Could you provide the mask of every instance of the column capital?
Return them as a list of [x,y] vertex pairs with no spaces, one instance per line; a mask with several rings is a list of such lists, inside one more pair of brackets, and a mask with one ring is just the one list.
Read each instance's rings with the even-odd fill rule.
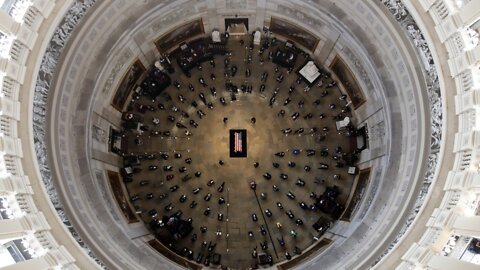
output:
[[478,226],[480,223],[480,216],[461,216],[457,215],[453,223],[451,228],[455,233],[459,234],[478,238],[479,236],[480,238],[480,227]]
[[480,19],[480,2],[478,1],[471,1],[468,3],[459,10],[459,17],[461,18],[463,25],[461,26],[465,27],[468,27]]
[[15,176],[11,175],[0,179],[0,192],[8,192],[18,194],[33,194],[33,191],[28,178],[27,176]]
[[429,11],[432,6],[436,1],[437,0],[419,0],[420,4],[421,4],[425,11]]
[[23,153],[21,145],[21,142],[19,138],[14,138],[6,136],[0,136],[0,154],[2,153],[8,155],[20,157],[23,157]]
[[44,255],[49,259],[51,265],[54,266],[63,266],[75,263],[75,259],[72,257],[64,246],[59,246],[58,248],[54,249],[50,249],[48,253]]
[[11,34],[15,31],[12,29],[18,28],[20,24],[13,19],[8,13],[3,10],[0,10],[0,31],[6,34]]
[[448,64],[450,71],[450,75],[454,77],[458,76],[459,74],[468,69],[471,68],[477,64],[480,60],[480,46],[477,46],[477,47],[459,54],[452,58],[449,58],[448,63]]
[[443,256],[436,255],[431,257],[426,265],[424,265],[425,268],[439,270],[449,270],[453,269],[472,270],[478,270],[478,265],[471,263],[463,261],[461,261],[455,258]]
[[4,71],[7,76],[20,83],[23,83],[25,75],[26,70],[26,66],[22,66],[17,63],[16,63],[10,59],[2,58],[0,58],[0,71]]
[[447,177],[447,180],[444,187],[444,191],[453,190],[457,190],[465,192],[472,192],[480,195],[480,173],[474,171],[464,170],[462,171],[450,171]]
[[454,13],[456,14],[451,15],[446,18],[439,24],[435,26],[435,29],[439,37],[441,42],[444,42],[454,34],[460,29],[462,25],[462,21],[459,17],[458,13]]
[[4,115],[18,121],[20,120],[20,102],[16,101],[13,100],[6,97],[0,97],[0,115]]
[[55,1],[53,0],[35,0],[32,6],[40,12],[44,18],[47,18],[49,16],[53,9],[55,5]]
[[433,252],[427,247],[422,246],[415,242],[410,247],[407,251],[402,257],[401,260],[404,261],[408,262],[417,266],[421,267],[430,260],[430,259],[433,255]]
[[427,222],[426,226],[443,230],[444,229],[450,230],[454,222],[456,215],[452,210],[447,210],[436,208]]
[[25,216],[25,220],[26,220],[28,224],[28,228],[33,231],[39,231],[50,230],[51,228],[43,213],[42,212],[38,212],[34,214],[29,214]]
[[476,90],[469,91],[459,95],[455,96],[455,102],[456,114],[458,115],[465,111],[474,110],[480,108],[480,90],[476,89]]
[[19,218],[9,219],[4,219],[0,220],[0,240],[11,240],[21,238],[27,234],[32,233],[36,231],[49,230],[50,228],[46,219],[42,213],[38,213],[34,214],[30,214],[23,216]]
[[472,150],[477,149],[477,148],[480,144],[480,131],[474,131],[460,132],[455,134],[454,152],[458,152],[468,150]]

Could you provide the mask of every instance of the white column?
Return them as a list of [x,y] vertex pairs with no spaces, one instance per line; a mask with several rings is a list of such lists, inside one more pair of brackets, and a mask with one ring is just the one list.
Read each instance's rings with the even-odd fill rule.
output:
[[45,255],[25,261],[14,264],[1,268],[3,270],[31,270],[33,269],[38,270],[51,269],[56,267],[63,266],[71,264],[75,262],[74,258],[70,256],[64,247],[62,245],[57,249],[49,250]]
[[55,0],[35,0],[33,3],[33,7],[34,7],[41,13],[44,18],[46,18],[49,16],[53,9],[55,4]]
[[425,11],[429,11],[430,10],[432,6],[437,0],[419,0],[420,4],[421,4]]
[[2,154],[19,157],[23,157],[23,153],[21,145],[21,142],[19,138],[13,138],[6,136],[0,136],[0,155]]
[[469,91],[459,95],[455,96],[455,106],[457,115],[463,112],[469,111],[470,110],[474,110],[480,103],[480,90],[472,90],[474,91]]
[[466,236],[476,237],[480,237],[480,216],[464,216],[459,214],[459,211],[453,210],[441,210],[437,208],[434,211],[427,224],[428,227],[436,228],[442,230],[447,234],[444,235],[449,235],[452,233],[458,234]]
[[261,32],[265,23],[266,7],[266,0],[258,0],[255,2],[257,2],[255,18],[255,26],[253,30],[252,28],[251,31],[255,30],[258,28]]
[[8,219],[0,220],[0,241],[3,242],[7,242],[11,240],[19,239],[20,238],[26,233],[24,228],[24,224],[23,219],[25,218],[22,218],[18,219]]
[[2,10],[0,10],[0,30],[5,33],[8,34],[9,34],[13,33],[13,29],[17,27],[18,27],[19,23],[14,20],[9,14]]
[[461,261],[460,260],[449,257],[435,255],[431,257],[427,264],[428,269],[437,270],[457,270],[455,269],[462,270],[478,270],[479,266],[472,263]]
[[464,6],[459,10],[459,17],[461,18],[463,25],[461,26],[465,27],[469,26],[477,21],[480,17],[480,1],[474,0],[475,1],[471,1]]
[[49,230],[50,228],[47,221],[41,212],[36,214],[32,214],[26,215],[20,218],[14,219],[10,219],[0,220],[0,239],[2,242],[16,239],[20,238],[29,232],[32,232],[45,230]]
[[22,194],[33,194],[33,191],[29,181],[28,176],[15,176],[11,175],[0,179],[0,193],[5,192],[9,193]]
[[456,233],[462,235],[476,237],[476,238],[480,237],[480,216],[475,216],[469,217],[459,216],[457,217],[456,217],[451,229]]
[[[418,245],[417,243],[413,243],[413,244],[406,253],[402,257],[402,261],[405,262],[401,264],[396,268],[397,270],[404,269],[419,269],[442,270],[479,270],[478,265],[458,260],[458,259],[450,257],[436,255],[430,247],[426,247]],[[405,267],[406,265],[411,267]]]
[[446,181],[444,189],[445,191],[454,190],[458,190],[466,192],[471,192],[476,194],[480,194],[480,173],[473,171],[467,170],[462,171],[450,171],[447,177],[447,181]]
[[455,33],[456,33],[461,26],[462,24],[461,18],[459,17],[459,13],[457,12],[456,14],[450,15],[439,23],[439,24],[435,26],[435,29],[439,37],[441,42],[444,42]]
[[455,134],[454,152],[462,151],[466,150],[470,150],[474,149],[480,145],[480,131],[471,131],[467,132],[463,132]]
[[23,83],[26,71],[26,67],[20,65],[9,59],[4,58],[0,58],[0,71],[4,71],[7,76],[20,83]]
[[50,269],[51,267],[45,257],[41,256],[43,257],[34,258],[29,260],[24,261],[1,268],[3,270],[30,270],[34,269],[39,270]]
[[468,51],[463,52],[463,53],[455,57],[448,60],[448,63],[450,70],[451,75],[454,77],[458,75],[462,72],[475,65],[480,61],[480,46],[478,46],[473,49]]
[[9,35],[13,35],[21,42],[31,49],[36,41],[37,33],[28,28],[26,25],[18,23],[8,14],[2,10],[0,12],[0,30]]
[[20,102],[10,99],[6,97],[0,97],[0,115],[4,115],[10,118],[14,119],[18,121],[20,118]]

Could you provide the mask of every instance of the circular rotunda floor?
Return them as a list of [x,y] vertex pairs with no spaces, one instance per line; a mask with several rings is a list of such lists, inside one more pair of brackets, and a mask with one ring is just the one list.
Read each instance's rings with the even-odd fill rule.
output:
[[[153,159],[143,159],[133,167],[138,169],[125,184],[133,204],[137,210],[142,212],[141,217],[161,242],[177,253],[191,259],[202,264],[215,253],[220,254],[222,265],[243,270],[255,264],[254,252],[271,254],[274,264],[287,260],[288,254],[295,258],[295,251],[302,252],[315,246],[317,233],[312,226],[321,217],[334,221],[339,215],[331,215],[317,208],[311,209],[318,197],[330,187],[337,186],[339,193],[335,201],[344,207],[349,200],[355,177],[348,174],[344,159],[356,149],[355,140],[336,129],[334,116],[351,117],[350,112],[341,111],[347,106],[341,92],[327,75],[311,88],[306,88],[305,82],[297,83],[296,70],[306,62],[305,54],[300,53],[292,72],[277,66],[268,59],[268,53],[285,44],[280,41],[260,55],[256,46],[252,51],[247,47],[252,38],[231,36],[227,44],[229,56],[214,56],[215,65],[206,62],[191,71],[191,77],[186,77],[175,62],[175,72],[169,75],[174,83],[153,101],[145,96],[133,99],[126,112],[136,114],[149,129],[141,132],[127,129],[123,131],[128,140],[128,155],[139,157],[150,154]],[[246,157],[230,158],[230,133],[231,129],[245,129],[247,138]],[[162,217],[170,218],[176,214],[182,221],[191,218],[192,231],[177,240],[166,223],[161,223]],[[226,82],[236,86],[239,90],[236,94],[226,88]],[[151,106],[152,110],[140,110],[138,105]],[[235,65],[238,70],[233,77],[230,70]],[[206,87],[199,83],[199,77],[205,78]],[[255,191],[249,186],[253,180],[256,184]],[[284,76],[282,83],[275,80],[280,75]],[[328,169],[319,169],[322,163],[328,165]],[[229,58],[228,68],[224,64],[224,58]],[[266,71],[269,77],[262,81],[262,76]],[[267,250],[262,250],[262,243],[267,243]],[[251,75],[247,77],[246,68],[251,69]],[[271,180],[264,176],[266,172],[271,175]],[[296,223],[297,219],[303,221],[302,226]],[[259,91],[263,83],[266,90]],[[282,180],[281,173],[289,177]],[[284,157],[274,154],[284,152]],[[308,208],[301,208],[302,201]],[[290,85],[295,89],[289,93]],[[210,90],[215,86],[216,94]],[[223,198],[226,203],[218,203]],[[290,210],[294,218],[288,216]],[[298,119],[292,116],[299,113]],[[300,149],[299,155],[293,152]],[[178,81],[180,88],[174,86]],[[273,214],[269,217],[266,210]],[[295,166],[288,166],[291,161]],[[200,230],[205,226],[206,232]]]

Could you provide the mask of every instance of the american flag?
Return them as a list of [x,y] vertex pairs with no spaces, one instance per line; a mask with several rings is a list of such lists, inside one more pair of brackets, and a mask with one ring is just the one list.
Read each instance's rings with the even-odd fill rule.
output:
[[242,140],[241,133],[239,132],[235,132],[234,135],[234,142],[235,140],[234,147],[234,152],[242,152]]

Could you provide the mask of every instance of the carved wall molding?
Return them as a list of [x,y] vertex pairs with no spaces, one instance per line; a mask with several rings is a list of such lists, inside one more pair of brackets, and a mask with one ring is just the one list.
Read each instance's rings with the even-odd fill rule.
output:
[[414,47],[416,48],[423,61],[427,87],[427,91],[431,113],[431,138],[430,153],[428,159],[427,170],[423,179],[423,184],[416,201],[406,222],[396,237],[389,246],[371,266],[374,266],[392,250],[412,224],[426,199],[428,193],[438,166],[440,148],[440,144],[442,137],[443,116],[441,94],[437,70],[430,50],[426,41],[422,33],[414,19],[401,0],[380,0],[389,10],[402,28]]
[[83,241],[69,220],[60,201],[57,193],[49,166],[47,156],[47,149],[45,137],[46,128],[46,112],[48,96],[52,79],[53,79],[58,61],[67,42],[75,27],[95,3],[96,0],[79,0],[74,2],[58,25],[54,33],[44,54],[40,67],[34,92],[33,105],[33,134],[37,159],[39,166],[42,180],[51,201],[63,223],[76,241],[96,263],[104,269],[108,268],[96,257],[88,246]]

